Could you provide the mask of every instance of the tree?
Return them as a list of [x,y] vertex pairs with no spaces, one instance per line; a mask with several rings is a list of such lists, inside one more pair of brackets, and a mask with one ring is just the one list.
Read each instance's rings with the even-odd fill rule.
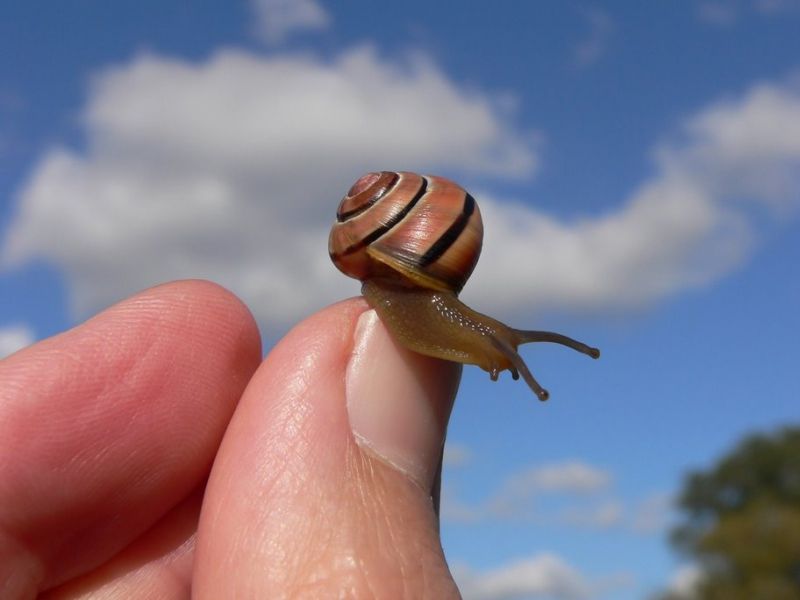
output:
[[772,435],[754,435],[744,440],[736,449],[708,471],[692,473],[688,476],[678,502],[685,515],[684,521],[672,532],[672,541],[682,551],[695,558],[703,570],[703,577],[698,586],[696,597],[705,600],[785,600],[800,600],[800,428],[786,428]]

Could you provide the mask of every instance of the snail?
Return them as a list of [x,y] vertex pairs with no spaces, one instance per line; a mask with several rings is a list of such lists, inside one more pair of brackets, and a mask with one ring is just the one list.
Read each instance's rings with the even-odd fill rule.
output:
[[420,354],[478,366],[488,372],[494,382],[502,371],[508,369],[515,380],[521,375],[540,400],[546,400],[550,394],[536,381],[517,351],[519,345],[531,342],[551,342],[563,345],[594,358],[599,358],[599,350],[558,333],[515,329],[470,308],[458,299],[458,295],[476,265],[482,245],[483,226],[476,200],[456,183],[442,177],[385,171],[366,174],[357,180],[340,202],[329,239],[329,255],[339,271],[362,282],[362,294],[400,344]]

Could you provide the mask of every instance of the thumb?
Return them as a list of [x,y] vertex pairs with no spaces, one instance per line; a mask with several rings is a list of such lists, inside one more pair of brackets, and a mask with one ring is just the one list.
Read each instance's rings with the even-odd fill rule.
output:
[[446,426],[460,376],[460,366],[424,357],[398,347],[362,300],[351,300],[329,308],[300,324],[281,341],[262,364],[244,394],[223,441],[208,484],[198,532],[193,591],[198,598],[327,597],[459,597],[441,550],[434,502]]

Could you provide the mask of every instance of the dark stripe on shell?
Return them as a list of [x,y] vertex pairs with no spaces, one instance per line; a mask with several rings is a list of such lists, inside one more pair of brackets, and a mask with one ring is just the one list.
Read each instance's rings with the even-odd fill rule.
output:
[[383,225],[377,228],[358,242],[348,247],[337,255],[343,256],[351,254],[364,248],[385,234],[401,221],[427,192],[428,183],[427,179],[423,177],[422,182],[419,189],[413,198],[408,202],[404,208]]
[[460,215],[438,240],[427,250],[423,256],[419,258],[418,264],[422,267],[427,267],[440,258],[452,245],[460,236],[466,227],[475,209],[475,200],[468,192],[465,196],[464,205]]
[[337,221],[341,223],[362,213],[367,210],[383,197],[386,193],[394,187],[399,180],[399,174],[395,172],[382,172],[380,177],[375,183],[378,187],[370,198],[357,207],[349,211],[342,213],[337,213]]

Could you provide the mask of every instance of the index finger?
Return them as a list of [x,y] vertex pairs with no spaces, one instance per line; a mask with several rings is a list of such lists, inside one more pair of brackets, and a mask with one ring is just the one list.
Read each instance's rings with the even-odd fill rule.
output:
[[0,589],[15,597],[31,596],[99,564],[136,538],[200,484],[207,475],[220,440],[241,393],[261,358],[258,330],[247,308],[229,292],[209,282],[183,281],[153,288],[122,302],[72,330],[35,345],[0,362]]

